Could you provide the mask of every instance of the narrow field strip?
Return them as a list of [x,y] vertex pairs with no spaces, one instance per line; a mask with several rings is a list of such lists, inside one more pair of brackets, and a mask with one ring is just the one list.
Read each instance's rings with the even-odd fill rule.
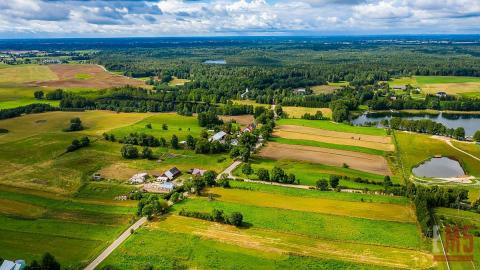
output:
[[365,202],[361,203],[319,198],[296,197],[252,191],[217,188],[210,189],[210,191],[219,201],[267,207],[295,210],[336,215],[357,217],[362,218],[403,222],[415,222],[414,214],[410,206],[404,205]]
[[357,146],[337,144],[323,142],[311,140],[295,139],[290,139],[279,137],[272,137],[271,141],[284,144],[299,145],[311,146],[318,147],[334,149],[352,151],[383,156],[385,155],[385,151],[369,148]]

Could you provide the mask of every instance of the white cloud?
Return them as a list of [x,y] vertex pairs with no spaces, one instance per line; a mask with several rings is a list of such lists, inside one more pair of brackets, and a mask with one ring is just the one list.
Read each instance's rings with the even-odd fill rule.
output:
[[480,1],[464,0],[289,0],[211,0],[189,1],[185,0],[117,1],[97,1],[75,0],[58,1],[36,0],[10,0],[0,2],[0,36],[8,37],[11,33],[27,36],[55,35],[60,36],[158,36],[195,35],[288,34],[358,34],[409,33],[480,33]]

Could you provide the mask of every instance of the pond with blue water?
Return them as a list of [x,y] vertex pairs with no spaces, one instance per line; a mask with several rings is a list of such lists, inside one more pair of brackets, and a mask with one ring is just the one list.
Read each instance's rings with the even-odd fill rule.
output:
[[419,177],[437,178],[441,178],[460,177],[466,175],[462,167],[458,161],[447,157],[434,157],[424,162],[416,167],[412,169],[413,174]]

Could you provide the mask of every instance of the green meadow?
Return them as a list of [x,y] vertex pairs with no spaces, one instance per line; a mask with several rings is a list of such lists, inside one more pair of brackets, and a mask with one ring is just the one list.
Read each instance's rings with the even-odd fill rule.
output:
[[395,136],[401,161],[403,165],[404,174],[408,177],[411,173],[411,170],[422,162],[435,156],[435,155],[439,155],[453,158],[459,161],[467,174],[479,177],[480,175],[480,166],[478,166],[478,161],[467,155],[454,149],[446,144],[444,141],[435,139],[429,135],[401,132],[395,132]]
[[[304,190],[257,184],[231,181],[232,189],[215,188],[207,191],[212,195],[208,197],[193,197],[175,205],[169,214],[151,222],[137,231],[104,262],[102,266],[141,267],[152,266],[156,269],[187,268],[250,269],[254,264],[256,269],[376,269],[404,267],[411,268],[428,268],[432,263],[428,254],[423,251],[425,245],[414,222],[409,217],[408,222],[386,221],[381,214],[376,218],[367,218],[338,215],[333,207],[331,214],[305,210],[301,211],[284,208],[283,204],[267,207],[262,202],[262,196],[273,196],[274,200],[281,200],[290,205],[302,206],[301,199],[323,200],[327,198],[339,205],[358,202],[358,207],[366,209],[381,207],[386,213],[393,208],[409,209],[408,199],[400,197],[381,196]],[[237,211],[243,214],[244,226],[240,228],[197,219],[178,216],[178,211],[185,209],[190,211],[209,212],[215,208],[222,210],[226,213]],[[231,203],[230,196],[237,196],[249,199],[244,202],[236,201]],[[365,199],[381,200],[380,205],[366,201],[360,202],[361,195]],[[149,247],[140,255],[134,249],[139,246]],[[368,216],[373,217],[371,212],[363,212]]]
[[324,142],[308,140],[298,139],[290,139],[278,137],[272,137],[271,141],[284,144],[312,146],[317,147],[333,149],[344,150],[364,153],[378,155],[385,155],[385,151],[370,148],[362,147],[358,146],[348,145],[333,144]]
[[322,129],[341,132],[354,133],[369,135],[386,136],[386,130],[372,127],[364,127],[354,126],[346,124],[341,123],[337,123],[325,120],[316,120],[294,119],[282,119],[277,121],[277,125],[294,125]]
[[[117,203],[111,198],[94,202],[90,200],[79,200],[48,193],[25,189],[19,189],[2,186],[0,193],[0,200],[2,204],[0,208],[0,221],[2,225],[0,243],[0,253],[3,257],[20,258],[30,261],[34,259],[38,260],[44,252],[51,252],[61,262],[62,266],[71,269],[81,269],[103,249],[128,226],[129,222],[135,211],[135,204],[127,203]],[[37,209],[36,215],[32,216],[32,209]]]
[[[384,175],[379,175],[347,168],[331,166],[327,165],[310,163],[298,161],[282,160],[275,160],[255,157],[250,162],[251,165],[254,172],[261,168],[269,170],[276,166],[282,168],[287,173],[293,173],[300,182],[300,184],[307,185],[315,185],[316,181],[320,179],[329,179],[330,175],[338,175],[347,176],[353,178],[359,177],[363,179],[367,179],[371,181],[383,182]],[[367,184],[362,184],[344,180],[341,184],[353,188],[383,189],[382,186]],[[234,175],[247,179],[258,180],[257,174],[245,175],[241,172],[241,166],[234,171]],[[401,183],[401,179],[394,175],[391,180],[396,183]]]
[[[173,135],[177,135],[180,140],[184,140],[189,134],[195,137],[198,137],[202,129],[198,124],[197,118],[193,116],[182,116],[175,113],[163,113],[159,114],[156,114],[146,118],[134,124],[120,128],[112,130],[111,133],[115,134],[117,138],[120,138],[134,132],[152,135],[159,138],[162,137],[169,141]],[[163,123],[167,125],[169,129],[165,130],[162,127]],[[147,124],[151,124],[152,128],[150,129],[146,127]]]

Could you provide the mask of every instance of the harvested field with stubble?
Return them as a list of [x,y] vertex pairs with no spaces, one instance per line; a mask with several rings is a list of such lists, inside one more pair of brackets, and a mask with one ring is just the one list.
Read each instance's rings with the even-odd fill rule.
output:
[[90,88],[99,89],[129,85],[141,87],[147,87],[144,81],[131,78],[124,76],[113,74],[107,71],[102,67],[98,65],[88,64],[57,64],[47,66],[58,78],[58,80],[50,80],[46,81],[37,79],[29,83],[31,86],[42,86],[54,88]]
[[232,120],[242,126],[247,126],[255,121],[253,115],[240,115],[232,116],[224,115],[219,117],[224,121],[228,121]]
[[385,158],[381,156],[349,151],[300,145],[290,145],[271,142],[259,152],[259,156],[272,159],[294,160],[305,161],[309,162],[337,166],[343,166],[343,164],[347,164],[350,168],[362,171],[383,175],[392,175],[392,173]]
[[369,135],[353,133],[334,131],[302,126],[292,125],[279,125],[276,129],[273,135],[279,137],[290,139],[310,140],[315,141],[337,144],[357,146],[375,149],[385,151],[394,151],[394,146],[391,141],[391,137],[383,136]]

